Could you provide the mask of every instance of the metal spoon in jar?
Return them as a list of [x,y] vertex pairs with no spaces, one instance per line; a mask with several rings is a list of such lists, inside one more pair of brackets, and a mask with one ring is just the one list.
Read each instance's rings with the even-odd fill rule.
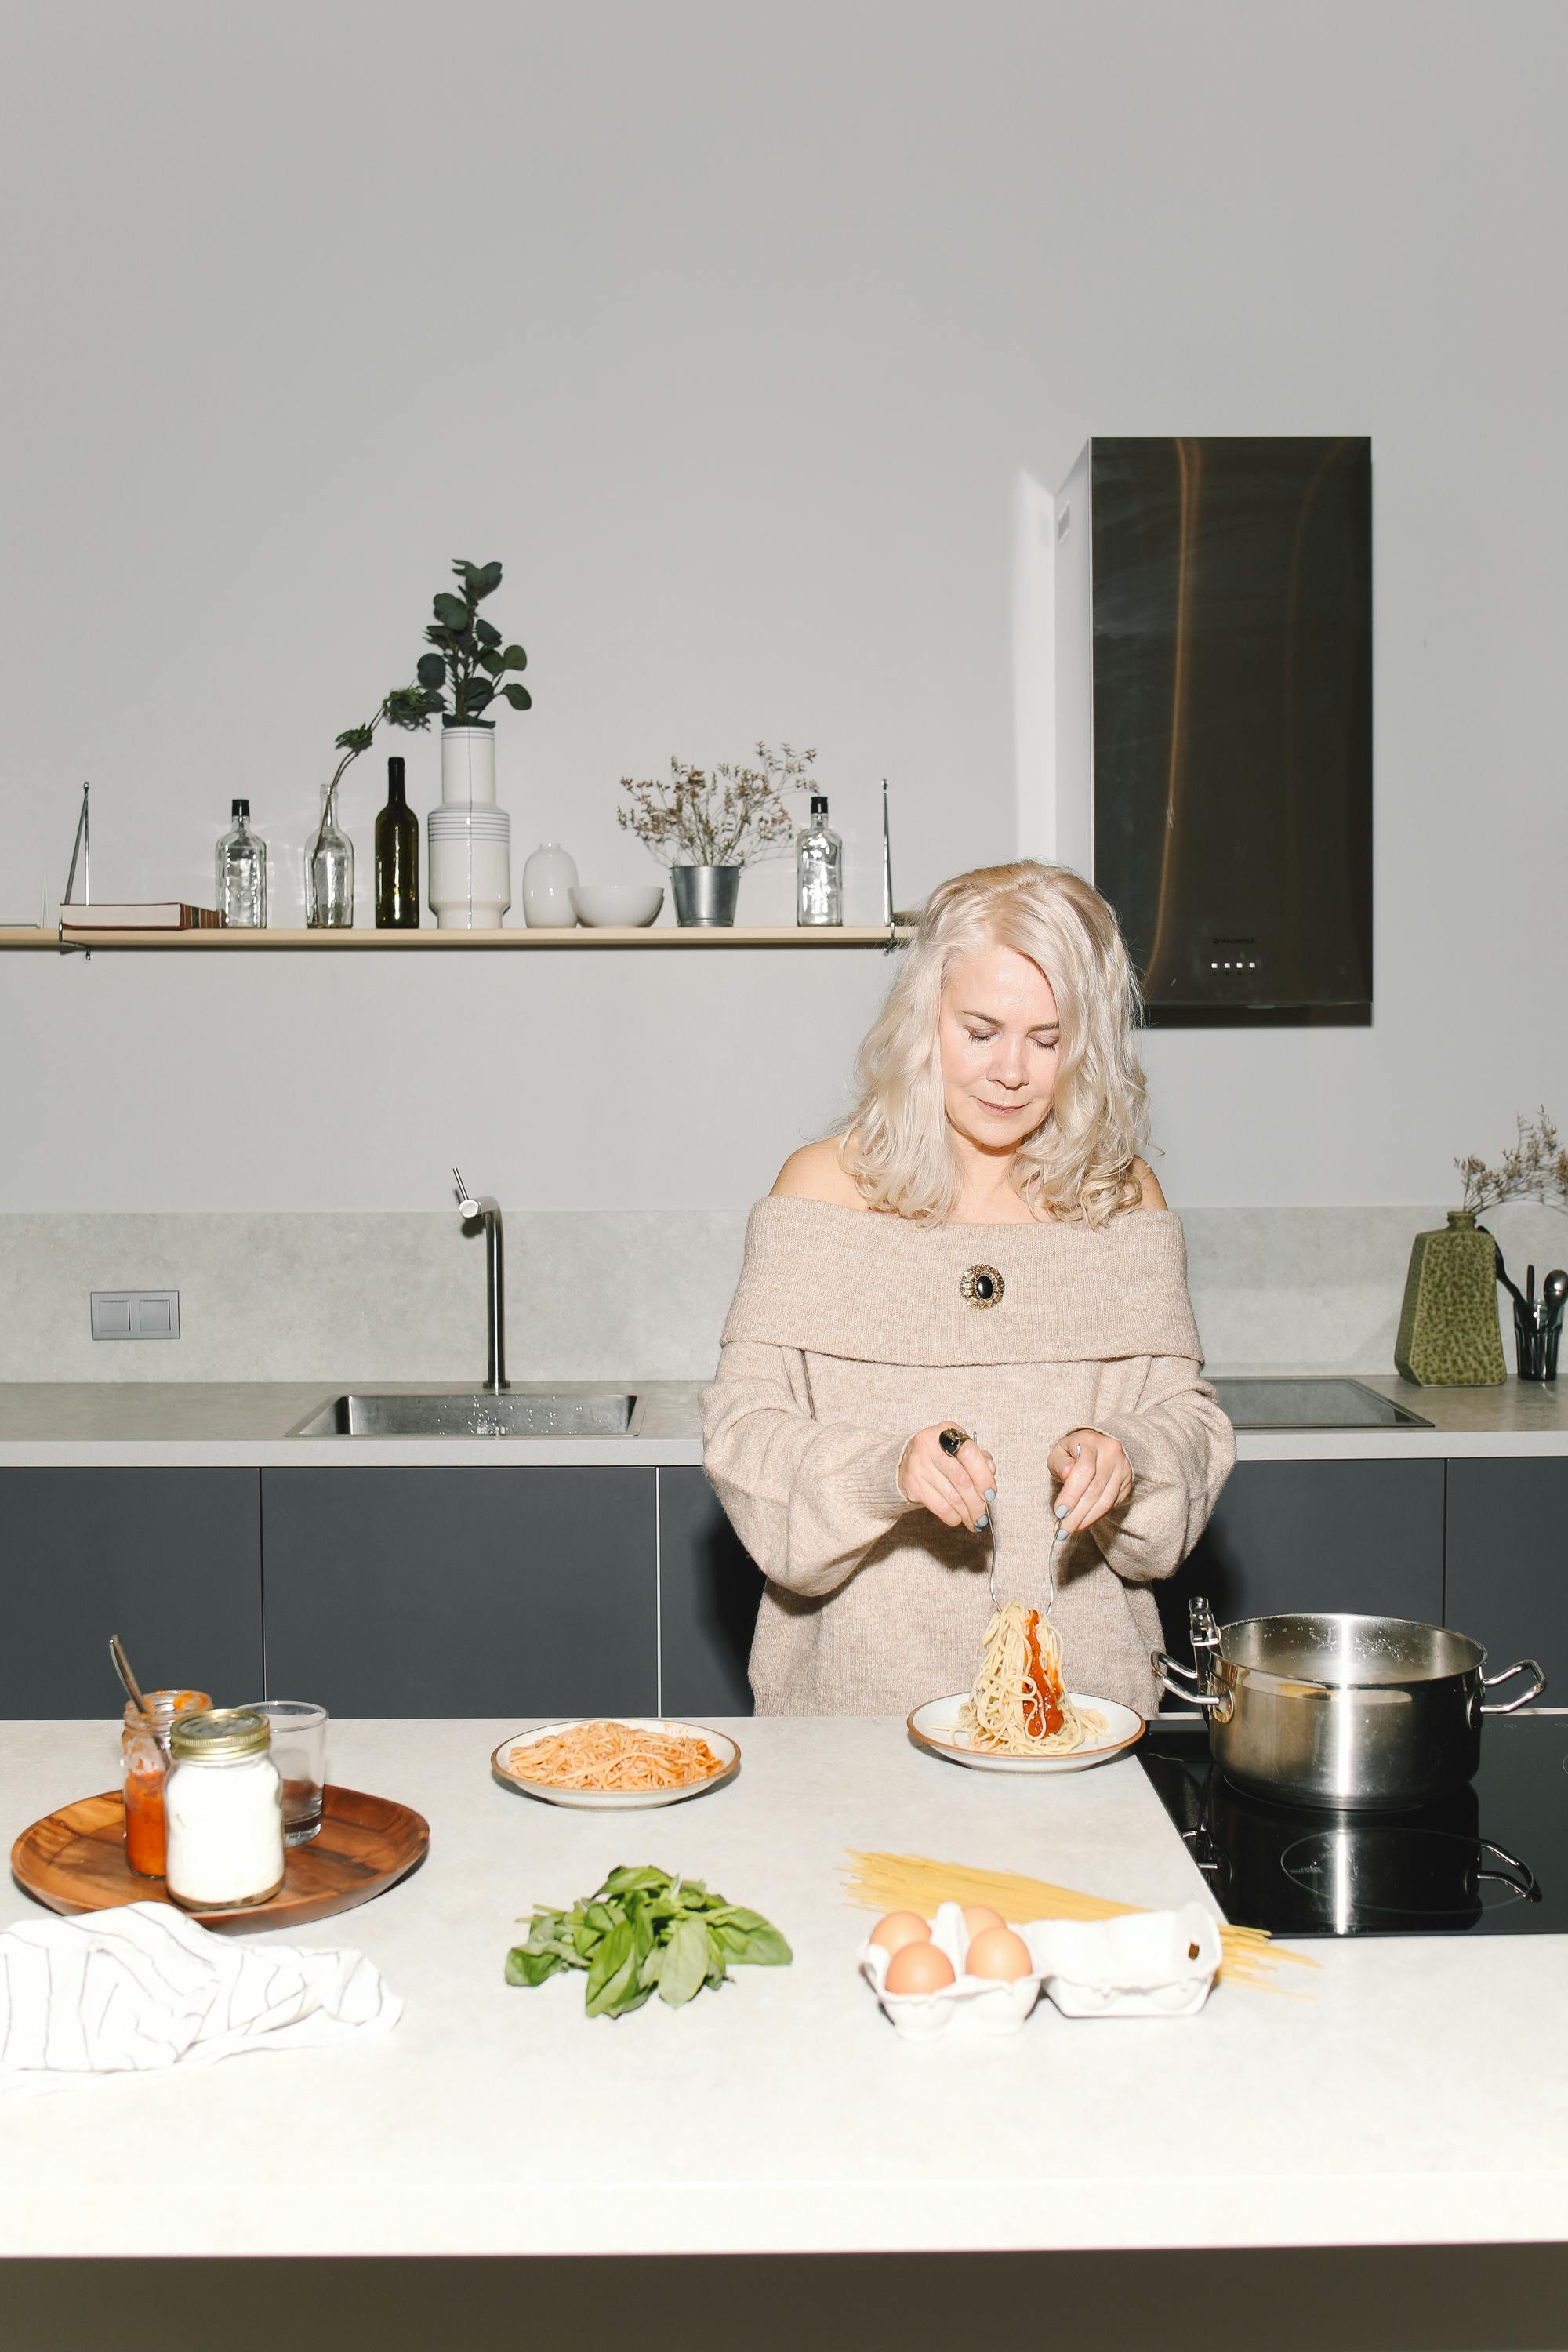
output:
[[111,1661],[126,1692],[138,1712],[147,1723],[166,1765],[170,1759],[170,1751],[166,1738],[158,1729],[155,1719],[133,1675],[118,1634],[111,1634],[109,1644]]

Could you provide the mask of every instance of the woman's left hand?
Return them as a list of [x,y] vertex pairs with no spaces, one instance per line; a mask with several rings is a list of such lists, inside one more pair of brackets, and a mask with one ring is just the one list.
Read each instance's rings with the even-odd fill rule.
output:
[[1086,1528],[1128,1498],[1133,1487],[1133,1472],[1120,1441],[1089,1427],[1071,1431],[1053,1447],[1047,1457],[1047,1470],[1059,1483],[1055,1509],[1058,1538]]

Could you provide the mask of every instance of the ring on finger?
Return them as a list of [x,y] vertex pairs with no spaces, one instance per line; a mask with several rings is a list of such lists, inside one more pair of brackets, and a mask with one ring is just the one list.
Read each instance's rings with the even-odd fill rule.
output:
[[938,1443],[942,1450],[950,1457],[956,1457],[964,1444],[973,1442],[968,1433],[956,1425],[949,1424],[939,1433]]

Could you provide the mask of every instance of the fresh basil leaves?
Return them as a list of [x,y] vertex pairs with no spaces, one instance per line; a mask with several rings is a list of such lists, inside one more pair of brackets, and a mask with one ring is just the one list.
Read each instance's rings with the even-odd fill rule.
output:
[[730,1965],[785,1966],[793,1960],[792,1950],[782,1934],[758,1913],[731,1905],[700,1881],[677,1879],[655,1866],[615,1869],[595,1894],[567,1911],[534,1910],[525,1942],[508,1952],[505,1974],[508,1984],[536,1987],[564,1968],[586,1970],[585,2014],[620,2016],[640,2008],[655,1992],[672,2008],[689,2002],[705,1985],[722,1986]]

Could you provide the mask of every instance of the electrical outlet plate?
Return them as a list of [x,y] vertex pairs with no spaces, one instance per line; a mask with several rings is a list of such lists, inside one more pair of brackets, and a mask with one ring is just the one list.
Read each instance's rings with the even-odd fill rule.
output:
[[94,1291],[89,1294],[92,1339],[177,1339],[180,1335],[178,1290],[152,1290]]

